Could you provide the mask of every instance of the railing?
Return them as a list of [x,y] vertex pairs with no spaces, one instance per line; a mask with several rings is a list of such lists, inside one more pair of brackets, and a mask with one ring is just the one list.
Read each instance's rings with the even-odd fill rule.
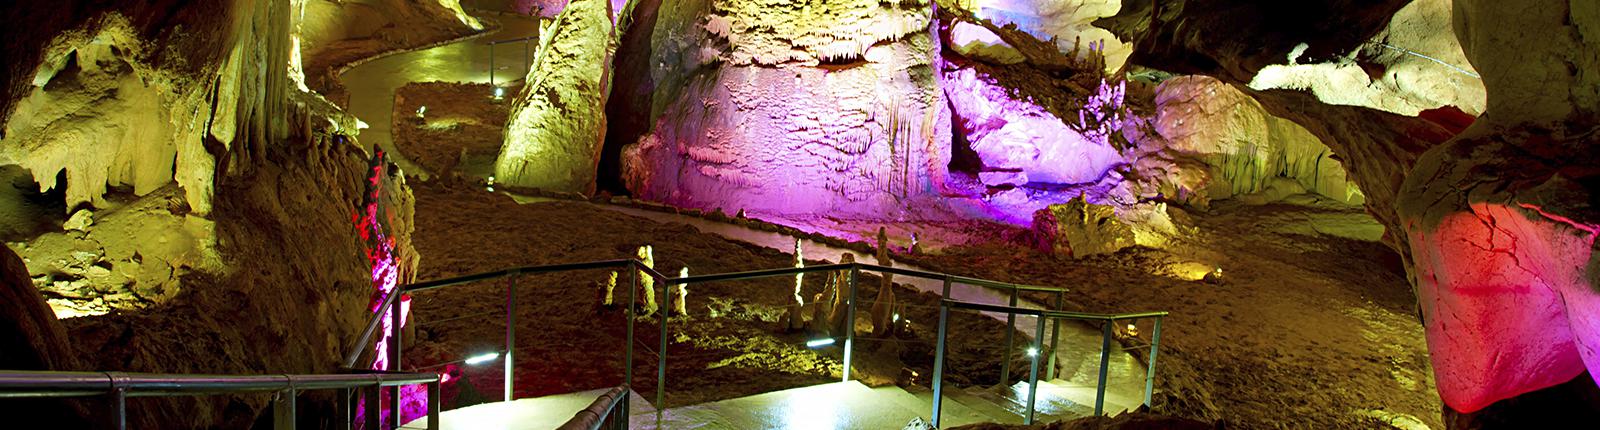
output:
[[[940,427],[946,340],[950,308],[967,309],[976,311],[1006,313],[1010,321],[1018,314],[1035,316],[1041,320],[1036,325],[1030,363],[1029,389],[1024,424],[1030,425],[1034,424],[1039,376],[1039,356],[1048,352],[1052,364],[1049,370],[1054,371],[1053,362],[1057,354],[1040,345],[1044,339],[1044,320],[1048,319],[1058,327],[1061,320],[1101,321],[1101,349],[1094,407],[1094,415],[1103,415],[1113,328],[1116,321],[1153,318],[1154,322],[1143,395],[1143,405],[1150,406],[1153,389],[1154,375],[1162,322],[1169,312],[1155,312],[1120,314],[1101,314],[1040,310],[946,300],[941,301],[940,317],[938,327],[933,384],[933,401],[931,423],[934,428]],[[950,283],[945,283],[944,296],[949,296]],[[1002,376],[1001,383],[1009,386],[1009,376]],[[1012,330],[1008,330],[1008,346],[1007,351],[1011,351],[1010,342]],[[1051,335],[1051,345],[1056,345],[1056,334]],[[1004,361],[1009,369],[1009,354]]]
[[[1065,289],[1011,283],[855,262],[760,270],[670,278],[634,259],[623,259],[522,267],[404,285],[384,300],[346,356],[344,367],[354,369],[363,356],[385,312],[395,321],[401,321],[400,308],[394,300],[404,294],[502,278],[506,279],[504,367],[504,401],[514,400],[514,356],[516,319],[514,294],[518,275],[604,269],[628,271],[630,280],[628,304],[635,303],[640,274],[656,279],[661,286],[657,312],[664,317],[669,314],[673,295],[667,293],[674,285],[757,279],[817,272],[849,271],[845,321],[855,321],[859,271],[867,271],[944,281],[943,297],[948,297],[953,283],[1009,290],[1011,307],[942,300],[940,306],[941,321],[938,333],[935,368],[935,394],[939,393],[946,331],[945,326],[949,307],[1007,313],[1007,358],[1003,364],[1002,381],[1008,380],[1016,314],[1042,316],[1055,322],[1050,338],[1053,346],[1059,331],[1059,319],[1107,320],[1103,342],[1102,361],[1095,413],[1102,414],[1102,409],[1110,335],[1109,321],[1136,318],[1158,318],[1154,336],[1159,337],[1160,317],[1166,316],[1165,312],[1111,315],[1050,311],[1016,308],[1019,292],[1054,293],[1057,309],[1061,307]],[[660,347],[656,350],[657,374],[655,399],[657,429],[667,408],[665,401],[668,325],[664,321],[660,326]],[[624,385],[633,386],[634,318],[626,318],[627,324],[624,352]],[[402,346],[400,324],[390,324],[388,359],[395,370],[400,368]],[[854,329],[844,331],[842,381],[849,381],[855,335]],[[1149,403],[1155,359],[1153,341],[1144,403]],[[1036,392],[1038,363],[1036,353],[1030,380]],[[938,425],[939,397],[935,396],[933,411],[934,426]],[[1043,339],[1043,323],[1035,330],[1035,346]],[[1032,422],[1034,393],[1030,393],[1028,423]],[[1053,373],[1055,354],[1050,354],[1050,368]]]
[[539,40],[539,36],[536,34],[532,36],[486,42],[489,48],[489,74],[491,87],[499,88],[495,82],[495,56],[494,52],[497,45],[508,43],[523,42],[523,54],[524,65],[523,69],[525,73],[531,68],[531,45]]
[[[428,392],[427,429],[438,430],[439,424],[440,375],[430,373],[382,373],[323,375],[212,375],[103,372],[9,371],[0,371],[0,398],[19,397],[76,397],[106,395],[111,397],[112,407],[107,415],[113,428],[126,429],[126,397],[211,395],[256,392],[276,392],[273,404],[274,428],[278,430],[293,430],[296,423],[296,399],[299,391],[329,389],[366,389],[366,429],[379,428],[379,390],[383,387],[397,387],[405,385],[426,384]],[[346,410],[343,415],[345,428],[353,428],[348,402],[343,402]]]
[[599,430],[603,428],[622,430],[628,428],[629,408],[629,398],[630,388],[626,385],[621,385],[610,390],[600,396],[586,408],[576,413],[573,418],[557,428],[557,430]]

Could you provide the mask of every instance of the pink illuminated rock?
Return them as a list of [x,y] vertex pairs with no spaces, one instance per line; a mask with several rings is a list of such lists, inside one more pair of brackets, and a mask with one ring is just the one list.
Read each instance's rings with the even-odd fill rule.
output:
[[[1594,345],[1580,349],[1578,338],[1589,338],[1592,343],[1600,331],[1593,318],[1597,296],[1583,272],[1592,255],[1595,234],[1544,218],[1535,210],[1496,204],[1474,204],[1469,211],[1447,215],[1435,228],[1410,232],[1419,293],[1440,394],[1448,405],[1459,411],[1472,412],[1504,398],[1565,382],[1584,372],[1584,359],[1600,365]],[[1574,321],[1574,312],[1589,317]]]
[[964,56],[996,64],[1016,64],[1025,61],[1023,55],[1014,48],[1008,45],[995,34],[987,29],[980,26],[964,22],[958,22],[951,31],[952,48]]
[[803,2],[779,5],[758,1],[742,0],[710,3],[702,9],[663,7],[656,28],[652,64],[660,65],[653,131],[622,151],[624,185],[638,197],[680,206],[773,215],[830,213],[837,216],[882,217],[907,211],[905,200],[936,196],[944,188],[950,153],[949,112],[935,77],[937,44],[927,32],[931,12],[927,2],[912,1],[887,5],[874,1],[854,0],[819,6]]
[[505,184],[559,191],[588,193],[593,191],[600,152],[606,130],[604,108],[611,84],[610,69],[615,46],[612,19],[615,14],[607,0],[578,0],[569,4],[549,27],[547,42],[541,44],[525,82],[531,82],[514,101],[501,152],[495,164],[496,180]]
[[1124,158],[1105,141],[1093,139],[1068,126],[1066,122],[1033,103],[1012,98],[1006,90],[972,69],[947,72],[944,82],[945,90],[957,117],[964,125],[972,148],[978,155],[986,170],[1018,171],[1024,173],[1030,182],[1065,184],[1078,184],[1098,181],[1112,168],[1125,162]]

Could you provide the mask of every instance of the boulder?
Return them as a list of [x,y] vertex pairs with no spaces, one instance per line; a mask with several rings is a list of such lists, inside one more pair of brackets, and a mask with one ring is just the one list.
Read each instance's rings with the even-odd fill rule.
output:
[[1063,204],[1053,204],[1034,213],[1033,230],[1043,251],[1080,258],[1092,255],[1113,253],[1136,244],[1135,232],[1130,226],[1117,218],[1114,207],[1107,205],[1088,203],[1082,195]]
[[525,82],[530,82],[514,101],[502,149],[495,165],[495,176],[498,181],[513,186],[540,188],[549,191],[592,193],[595,188],[595,177],[606,129],[605,107],[611,80],[610,71],[615,42],[611,5],[607,0],[577,0],[570,3],[549,26],[549,34],[541,45]]

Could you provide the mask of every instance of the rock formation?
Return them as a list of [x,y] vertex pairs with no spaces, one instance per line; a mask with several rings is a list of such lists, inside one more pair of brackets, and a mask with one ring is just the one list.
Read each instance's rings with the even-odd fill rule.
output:
[[[892,334],[897,308],[893,286],[893,275],[889,273],[880,273],[880,287],[877,292],[876,298],[871,308],[873,335],[881,337],[886,337]],[[876,257],[879,265],[886,266],[893,266],[893,261],[888,246],[886,228],[880,227],[877,236],[877,248]]]
[[594,191],[596,171],[606,130],[605,104],[610,91],[612,58],[617,42],[613,25],[617,12],[607,0],[577,0],[569,3],[546,31],[525,81],[529,83],[513,102],[511,118],[506,127],[505,142],[495,166],[496,180],[509,185],[588,194]]
[[1112,206],[1089,203],[1081,196],[1063,204],[1055,204],[1035,214],[1034,231],[1043,250],[1057,254],[1080,258],[1093,255],[1113,253],[1136,244],[1133,229],[1118,218]]
[[[654,287],[656,279],[640,269],[637,274],[638,278],[638,287],[642,302],[634,304],[638,315],[649,316],[659,310],[656,300]],[[652,246],[648,245],[639,247],[636,256],[646,267],[655,268]]]
[[833,212],[839,215],[876,218],[906,212],[906,199],[937,195],[944,185],[949,156],[949,115],[935,72],[938,43],[929,33],[931,10],[927,1],[888,3],[869,0],[831,1],[811,0],[779,5],[751,0],[664,1],[659,9],[650,48],[653,84],[652,131],[622,151],[624,183],[636,196],[684,207],[744,209],[752,214],[805,214]]
[[[1326,142],[1365,193],[1367,209],[1390,230],[1385,238],[1406,260],[1419,300],[1440,393],[1447,407],[1446,421],[1466,429],[1485,422],[1551,423],[1590,419],[1595,405],[1552,411],[1517,400],[1600,369],[1596,345],[1595,240],[1600,220],[1593,207],[1596,184],[1590,145],[1596,124],[1598,56],[1592,43],[1583,42],[1600,33],[1600,9],[1588,2],[1454,0],[1453,28],[1468,64],[1452,64],[1448,43],[1431,42],[1416,27],[1440,2],[1385,1],[1360,4],[1346,0],[1305,1],[1293,8],[1253,7],[1215,8],[1200,0],[1128,0],[1117,17],[1099,21],[1136,46],[1131,62],[1177,72],[1205,74],[1238,86],[1305,88],[1311,90],[1246,90],[1270,112],[1298,122]],[[1342,63],[1383,72],[1382,84],[1367,86],[1382,93],[1342,98],[1320,89],[1350,74]],[[1407,86],[1403,82],[1461,82],[1480,72],[1486,101],[1480,118],[1472,87],[1444,92],[1434,85]],[[1441,50],[1419,62],[1414,47],[1395,45],[1404,39]],[[1404,68],[1407,61],[1436,71],[1419,75]],[[1332,63],[1316,74],[1294,65]],[[1421,10],[1396,14],[1412,2]],[[1396,102],[1377,102],[1384,97],[1401,97]],[[1287,59],[1288,68],[1272,68]]]
[[[31,270],[72,272],[63,290],[48,276],[30,282],[52,288],[51,300],[116,305],[122,312],[62,320],[84,368],[141,372],[214,373],[332,373],[367,316],[372,273],[358,229],[351,223],[368,181],[368,154],[346,135],[355,131],[355,121],[318,96],[300,91],[291,75],[297,1],[266,1],[182,4],[71,2],[4,9],[6,21],[31,23],[25,33],[6,28],[4,95],[0,100],[0,165],[25,167],[42,188],[66,189],[59,204],[67,211],[92,206],[92,222],[74,222],[68,231],[34,231],[22,253],[32,255]],[[267,399],[256,395],[130,401],[130,428],[247,428],[267,405]],[[397,281],[407,281],[417,258],[410,249],[410,196],[402,178],[389,178],[380,199],[393,216],[383,221],[394,245]],[[301,397],[301,408],[332,409],[333,396],[318,394]]]
[[[688,316],[686,301],[688,292],[687,287],[688,283],[678,283],[674,288],[676,297],[673,300],[673,306],[675,314],[681,316]],[[689,268],[683,267],[679,273],[679,278],[687,278],[689,275]]]

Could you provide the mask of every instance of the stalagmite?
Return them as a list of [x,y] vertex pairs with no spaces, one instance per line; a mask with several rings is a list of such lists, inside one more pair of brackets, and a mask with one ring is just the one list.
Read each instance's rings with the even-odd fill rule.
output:
[[[893,320],[892,316],[895,306],[895,299],[892,284],[893,274],[883,273],[880,277],[880,289],[871,311],[874,335],[885,336],[891,334]],[[877,237],[878,246],[876,256],[879,265],[886,266],[893,266],[888,247],[886,229],[880,226]]]
[[601,287],[601,297],[600,304],[605,307],[610,307],[614,306],[614,292],[618,277],[618,272],[612,271],[609,275],[607,280]]
[[[791,304],[780,321],[786,331],[792,332],[801,330],[806,328],[806,322],[804,309],[805,305],[801,293],[804,273],[796,273],[793,297],[795,302]],[[794,268],[804,268],[804,263],[800,240],[796,238],[794,248]]]
[[[685,316],[689,315],[686,309],[687,283],[680,283],[675,286],[676,294],[676,298],[673,303],[674,311],[677,315]],[[687,278],[689,275],[689,268],[683,267],[680,271],[679,278]]]
[[[646,316],[653,315],[657,308],[657,304],[655,298],[654,283],[655,279],[645,272],[641,270],[638,274],[639,278],[639,283],[638,287],[641,289],[643,300],[639,314]],[[638,249],[637,257],[641,260],[646,267],[654,269],[653,248],[649,245],[645,245]]]

